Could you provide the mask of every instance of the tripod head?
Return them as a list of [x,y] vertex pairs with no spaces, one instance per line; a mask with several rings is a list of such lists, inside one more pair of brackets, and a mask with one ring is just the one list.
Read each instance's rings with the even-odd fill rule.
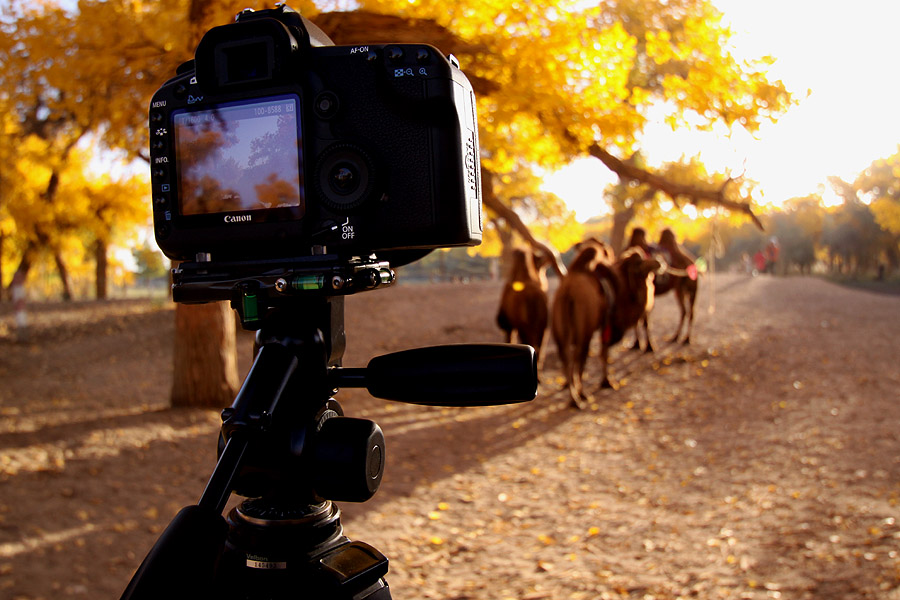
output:
[[[380,426],[369,420],[346,417],[334,397],[341,387],[365,388],[375,397],[408,403],[441,406],[480,406],[528,401],[536,396],[537,380],[534,350],[528,346],[501,344],[461,344],[409,350],[373,358],[365,368],[342,368],[344,345],[343,296],[393,284],[396,278],[388,262],[373,258],[335,261],[333,257],[314,256],[288,261],[219,264],[189,263],[175,271],[174,298],[181,302],[231,301],[245,328],[257,330],[255,361],[231,407],[222,411],[218,463],[197,505],[182,509],[137,571],[122,599],[206,596],[213,590],[227,598],[291,598],[300,584],[310,598],[390,599],[386,581],[387,559],[371,546],[344,538],[335,501],[365,502],[377,492],[384,471],[385,441]],[[247,499],[224,519],[221,514],[233,492]]]

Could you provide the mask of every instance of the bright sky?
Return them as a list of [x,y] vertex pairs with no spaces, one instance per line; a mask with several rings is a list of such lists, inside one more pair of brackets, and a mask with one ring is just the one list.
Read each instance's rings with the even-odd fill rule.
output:
[[[883,0],[858,0],[850,4],[844,0],[713,0],[734,30],[732,53],[739,57],[755,58],[768,54],[778,58],[771,71],[772,79],[781,79],[801,102],[774,124],[765,125],[754,139],[742,130],[729,137],[681,131],[673,132],[664,124],[648,127],[644,150],[651,165],[699,153],[709,168],[719,171],[729,168],[735,174],[746,171],[746,176],[761,183],[764,202],[778,203],[790,198],[809,194],[821,189],[828,195],[827,177],[835,175],[851,181],[874,160],[894,154],[900,144],[900,79],[896,73],[897,50],[896,29],[900,19],[900,3]],[[605,211],[600,191],[616,177],[597,160],[585,159],[545,179],[547,189],[561,196],[575,211],[580,221]]]

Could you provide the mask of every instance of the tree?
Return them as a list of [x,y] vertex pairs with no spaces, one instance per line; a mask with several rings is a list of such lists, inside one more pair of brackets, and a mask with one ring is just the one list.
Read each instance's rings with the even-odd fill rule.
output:
[[830,177],[829,182],[835,191],[843,200],[842,204],[834,208],[824,220],[822,241],[830,253],[832,267],[837,269],[842,273],[849,273],[855,277],[866,271],[874,270],[884,251],[896,245],[894,237],[879,226],[870,207],[861,200],[854,185],[837,177]]
[[879,225],[885,230],[895,234],[900,234],[900,146],[898,152],[887,158],[876,160],[858,176],[854,184],[854,188],[863,195],[869,198],[872,211]]
[[779,248],[779,262],[783,264],[784,271],[795,265],[802,273],[810,273],[816,261],[816,247],[820,243],[824,213],[819,196],[810,196],[805,198],[794,198],[785,203],[784,210],[773,214],[768,229],[777,240]]
[[884,258],[892,270],[900,269],[900,147],[898,152],[887,158],[876,160],[858,176],[853,186],[861,195],[869,200],[869,206],[877,224],[889,235],[884,248]]
[[[65,104],[66,98],[53,84],[67,76],[52,59],[48,49],[54,42],[38,43],[37,38],[45,34],[50,39],[54,30],[67,31],[60,27],[66,18],[52,11],[29,22],[27,27],[20,27],[20,22],[0,21],[0,86],[2,103],[14,116],[7,127],[5,143],[18,158],[1,184],[12,193],[7,195],[7,209],[16,225],[17,234],[22,237],[20,255],[16,275],[24,281],[37,254],[43,251],[52,255],[58,267],[66,298],[70,297],[67,274],[60,249],[62,242],[60,235],[68,229],[61,223],[57,223],[55,217],[66,217],[59,198],[60,184],[65,172],[73,170],[70,161],[78,161],[72,155],[80,140],[93,128],[93,122]],[[61,33],[56,39],[64,46],[67,37],[66,33]]]
[[[91,181],[87,166],[94,153],[89,149],[99,132],[123,139],[134,134],[137,128],[125,126],[120,103],[135,102],[137,98],[121,81],[131,67],[125,63],[128,54],[117,54],[97,36],[99,32],[111,33],[118,22],[111,13],[103,23],[88,24],[53,6],[25,10],[24,5],[11,3],[10,12],[16,19],[0,21],[0,104],[4,109],[3,151],[5,168],[0,174],[4,200],[0,213],[15,232],[3,235],[17,257],[16,273],[25,278],[35,261],[50,256],[56,265],[63,287],[63,298],[70,298],[67,249],[77,240],[93,246],[99,281],[105,277],[106,251],[116,223],[118,232],[127,232],[149,213],[143,185],[138,181],[103,179]],[[97,282],[101,297],[105,295],[105,282]],[[115,32],[120,39],[127,39],[124,28]],[[78,9],[89,15],[90,6],[83,4]],[[121,69],[118,73],[111,70],[113,63]],[[11,260],[4,251],[3,261]]]
[[[31,211],[34,227],[16,226],[24,238],[17,272],[27,272],[40,249],[48,248],[61,259],[59,238],[65,227],[49,219],[62,204],[58,185],[74,148],[90,134],[100,135],[106,147],[124,150],[129,156],[148,158],[146,112],[151,93],[176,70],[177,65],[190,58],[199,38],[211,25],[227,22],[240,8],[226,4],[168,0],[150,5],[126,0],[84,0],[73,13],[49,4],[34,7],[24,2],[10,2],[10,13],[16,18],[0,21],[0,101],[15,115],[12,121],[17,138],[7,141],[18,150],[31,144],[45,144],[41,152],[51,171],[32,186],[19,185],[8,206],[10,212],[39,208]],[[176,321],[183,336],[176,340],[176,351],[198,350],[175,358],[176,384],[190,395],[190,402],[218,406],[236,390],[236,362],[220,355],[234,350],[234,321],[228,310],[216,305],[194,310],[178,305]],[[98,192],[87,197],[102,204],[90,207],[95,214],[110,214],[110,196]],[[147,207],[146,199],[139,194],[126,194],[117,199]],[[186,402],[186,398],[175,395],[172,403]],[[62,277],[64,262],[57,260]],[[205,387],[207,378],[218,383]],[[211,355],[204,361],[203,349]],[[218,369],[205,372],[197,370],[203,368]]]
[[136,176],[114,179],[108,173],[91,178],[87,183],[86,194],[88,198],[88,205],[92,213],[86,225],[88,236],[88,244],[92,246],[95,264],[95,296],[98,300],[107,298],[107,283],[108,249],[113,240],[118,236],[135,237],[136,227],[144,223],[149,219],[150,205],[147,192],[149,185],[144,177]]

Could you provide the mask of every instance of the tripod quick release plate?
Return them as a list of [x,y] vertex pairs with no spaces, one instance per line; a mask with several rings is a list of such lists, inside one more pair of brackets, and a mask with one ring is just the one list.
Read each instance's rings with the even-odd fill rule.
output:
[[395,281],[396,276],[389,263],[374,257],[345,259],[332,255],[316,255],[285,260],[232,262],[185,262],[173,270],[173,300],[178,303],[195,304],[230,300],[233,308],[239,312],[243,326],[248,329],[257,329],[256,324],[262,321],[270,308],[289,304],[301,298],[342,296],[389,286]]

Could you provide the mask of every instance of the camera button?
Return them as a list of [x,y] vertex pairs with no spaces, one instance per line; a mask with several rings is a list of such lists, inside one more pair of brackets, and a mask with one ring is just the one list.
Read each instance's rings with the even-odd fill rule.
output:
[[393,61],[398,61],[404,58],[404,53],[402,49],[396,46],[392,46],[387,49],[386,53],[388,58]]
[[316,113],[320,118],[327,119],[335,116],[339,109],[340,104],[337,95],[332,92],[323,92],[316,97],[314,104],[314,109]]
[[418,62],[423,63],[427,62],[431,59],[431,54],[428,50],[424,48],[418,49],[416,57]]

